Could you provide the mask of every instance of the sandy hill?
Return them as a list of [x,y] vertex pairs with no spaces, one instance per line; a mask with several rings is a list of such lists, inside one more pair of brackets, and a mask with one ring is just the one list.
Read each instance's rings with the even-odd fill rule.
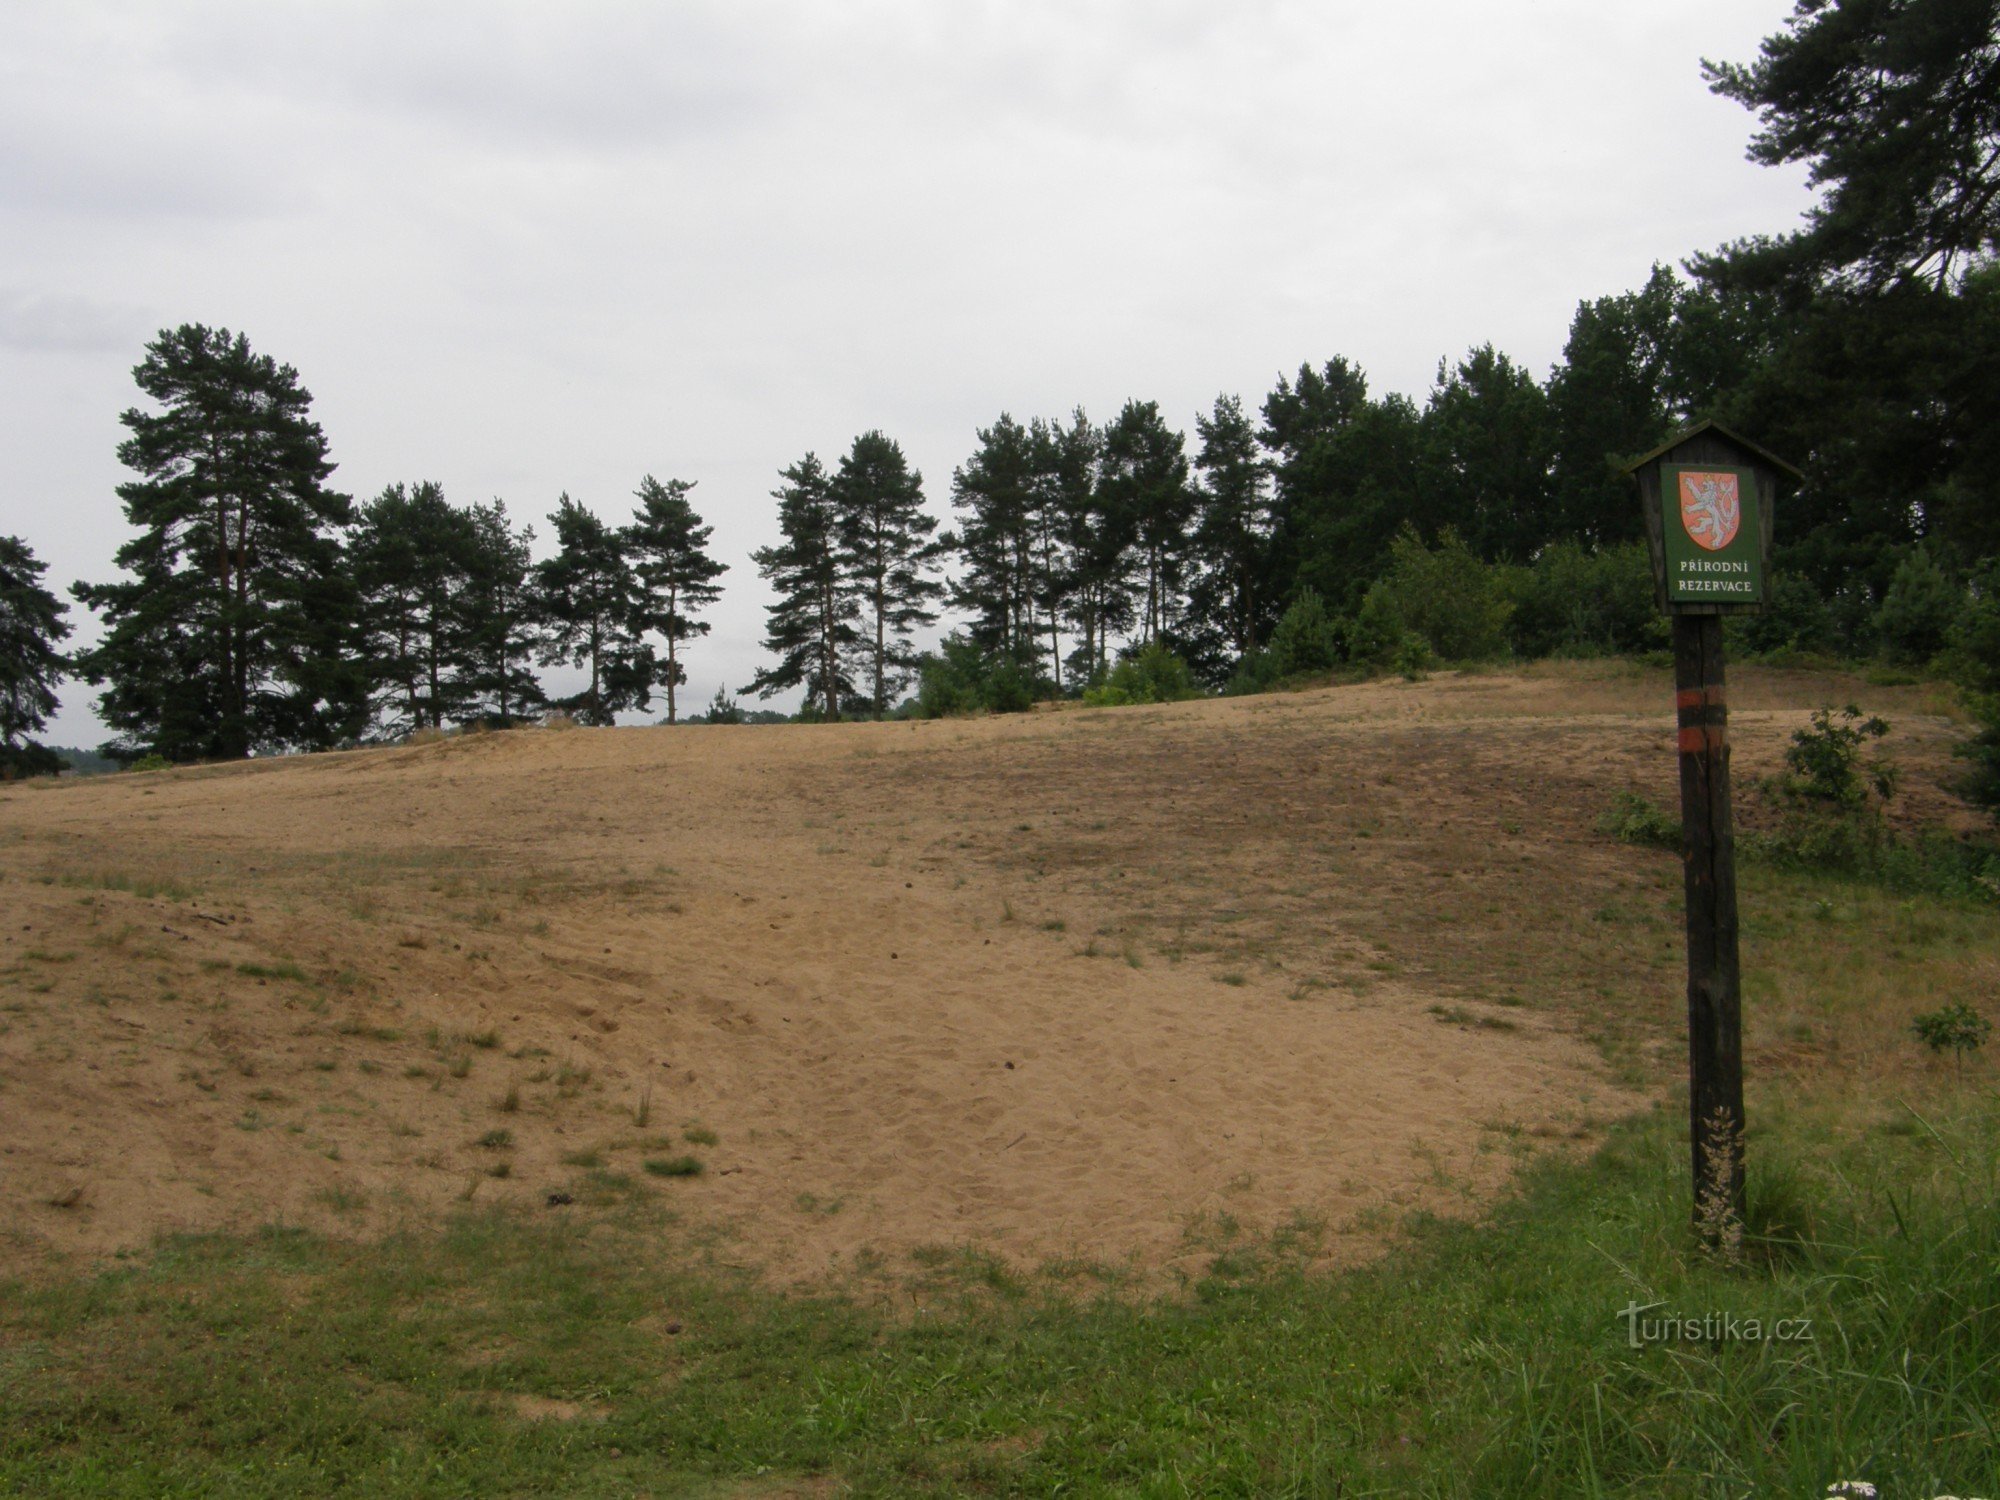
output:
[[[1671,690],[1663,674],[1613,666],[1369,685],[1245,700],[921,724],[511,732],[345,754],[0,789],[0,1194],[0,1269],[142,1245],[155,1231],[289,1221],[364,1232],[477,1195],[582,1215],[642,1193],[713,1229],[717,1257],[799,1278],[942,1245],[1171,1270],[1208,1223],[1328,1225],[1328,1254],[1354,1253],[1400,1208],[1476,1205],[1536,1143],[1573,1141],[1644,1096],[1613,1083],[1588,1035],[1593,998],[1638,986],[1657,991],[1662,1039],[1636,1065],[1661,1086],[1676,1072],[1678,880],[1670,857],[1613,844],[1594,825],[1615,791],[1632,787],[1673,806]],[[1806,706],[1851,695],[1840,681],[1747,673],[1735,689],[1739,776],[1770,769]],[[1905,759],[1937,765],[1952,731],[1915,689],[1871,690]],[[1590,911],[1606,901],[1646,902],[1660,914],[1641,946],[1597,940]],[[1913,812],[1951,814],[1947,797],[1916,787]]]

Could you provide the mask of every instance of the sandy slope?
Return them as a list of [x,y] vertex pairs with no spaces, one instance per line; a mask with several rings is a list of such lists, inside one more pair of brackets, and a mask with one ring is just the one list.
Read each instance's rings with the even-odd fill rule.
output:
[[[160,1229],[289,1221],[362,1229],[429,1214],[469,1193],[536,1204],[564,1191],[579,1214],[630,1191],[657,1195],[715,1235],[715,1255],[791,1278],[898,1260],[921,1247],[975,1245],[1027,1263],[1068,1256],[1156,1269],[1187,1262],[1230,1221],[1268,1230],[1298,1215],[1330,1224],[1332,1255],[1366,1247],[1389,1206],[1463,1207],[1496,1187],[1526,1143],[1587,1138],[1590,1123],[1629,1106],[1555,1003],[1502,1008],[1510,925],[1487,891],[1637,880],[1632,855],[1591,833],[1606,785],[1671,785],[1658,683],[1474,678],[1152,710],[1068,712],[977,723],[504,733],[407,748],[0,790],[0,1124],[1,1266],[141,1244]],[[641,1164],[688,1152],[703,1160],[700,1178],[653,1178]],[[1580,745],[1558,772],[1519,751],[1555,736]],[[1423,958],[1463,951],[1474,966],[1431,974]],[[1442,998],[1466,1007],[1447,1025],[1427,1009]],[[1495,987],[1475,980],[1490,947]]]

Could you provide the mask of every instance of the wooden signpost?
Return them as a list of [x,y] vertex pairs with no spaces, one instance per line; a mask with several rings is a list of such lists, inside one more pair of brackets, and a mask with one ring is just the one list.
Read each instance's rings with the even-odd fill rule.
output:
[[1742,1223],[1744,1203],[1744,1118],[1738,928],[1722,629],[1724,616],[1763,608],[1775,495],[1782,480],[1801,478],[1796,469],[1712,422],[1703,421],[1626,467],[1639,483],[1658,604],[1673,622],[1687,932],[1691,1159],[1695,1221],[1712,1234]]

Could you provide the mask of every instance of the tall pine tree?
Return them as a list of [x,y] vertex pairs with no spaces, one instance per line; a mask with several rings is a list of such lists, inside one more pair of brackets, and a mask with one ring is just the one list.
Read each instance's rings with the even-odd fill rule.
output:
[[812,453],[781,472],[785,482],[773,495],[779,502],[780,543],[752,552],[753,561],[779,597],[768,608],[765,648],[778,657],[774,665],[759,671],[745,690],[766,698],[791,688],[804,688],[807,709],[830,721],[840,718],[841,704],[855,689],[848,665],[857,640],[858,605],[842,573],[839,519],[828,473]]
[[1201,448],[1194,465],[1199,472],[1198,519],[1193,539],[1196,569],[1189,591],[1190,641],[1194,658],[1215,676],[1221,646],[1239,657],[1256,650],[1267,605],[1261,595],[1271,533],[1267,470],[1259,455],[1256,432],[1235,395],[1221,395],[1208,416],[1196,416]]
[[514,530],[502,501],[496,498],[490,504],[471,507],[473,541],[464,596],[466,631],[464,693],[466,711],[504,729],[532,715],[547,701],[531,664],[540,636],[539,602],[531,563],[532,526]]
[[539,608],[546,630],[542,645],[543,665],[567,664],[589,670],[588,683],[581,691],[557,701],[557,706],[589,726],[611,726],[619,711],[648,708],[655,669],[653,654],[640,638],[637,581],[624,548],[622,534],[564,493],[550,518],[558,551],[534,570]]
[[55,689],[67,663],[58,646],[72,630],[64,618],[67,607],[40,583],[46,567],[19,538],[0,536],[0,780],[60,771],[63,761],[33,738],[57,707]]
[[1166,425],[1155,402],[1128,401],[1117,419],[1104,432],[1099,481],[1107,509],[1121,513],[1132,539],[1142,579],[1140,631],[1144,644],[1167,639],[1178,627],[1188,550],[1188,529],[1195,509],[1183,436]]
[[362,507],[350,554],[361,603],[359,640],[376,696],[378,717],[392,732],[441,726],[466,716],[470,627],[468,590],[477,538],[472,515],[449,505],[440,486],[427,481],[410,488],[399,482]]
[[861,607],[861,668],[873,716],[882,717],[918,662],[910,634],[938,619],[931,603],[942,596],[943,585],[936,575],[944,546],[934,535],[938,521],[923,510],[922,476],[908,465],[899,445],[878,430],[858,435],[832,481],[842,573]]
[[641,632],[657,632],[665,640],[666,652],[657,677],[667,692],[668,724],[676,722],[676,687],[687,679],[679,654],[682,642],[709,633],[710,624],[693,619],[695,612],[713,603],[722,593],[715,581],[727,568],[710,557],[706,549],[714,527],[703,524],[686,497],[694,484],[673,478],[663,484],[647,474],[636,493],[639,508],[625,534],[638,584],[636,621]]
[[241,758],[257,747],[321,748],[358,734],[365,717],[365,687],[350,645],[355,600],[342,565],[341,533],[353,514],[349,499],[325,487],[334,467],[296,370],[254,353],[243,336],[191,323],[159,334],[133,376],[161,410],[124,412],[119,461],[141,476],[118,487],[129,521],[140,530],[116,555],[129,581],[77,585],[76,594],[104,617],[107,632],[77,664],[86,680],[107,686],[99,710],[119,736],[106,750],[127,759],[151,750],[175,760]]

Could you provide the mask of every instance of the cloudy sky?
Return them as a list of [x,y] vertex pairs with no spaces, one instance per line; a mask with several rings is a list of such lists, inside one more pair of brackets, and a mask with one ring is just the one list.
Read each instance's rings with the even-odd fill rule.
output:
[[[690,703],[756,669],[766,594],[747,555],[773,539],[776,471],[810,449],[830,460],[875,426],[902,442],[944,515],[951,472],[996,414],[1113,416],[1126,398],[1153,399],[1183,429],[1224,390],[1255,406],[1280,374],[1340,353],[1363,364],[1375,390],[1425,394],[1439,361],[1489,339],[1540,374],[1558,355],[1577,300],[1635,288],[1653,263],[1793,224],[1808,199],[1802,176],[1744,162],[1752,118],[1704,89],[1700,58],[1746,60],[1791,11],[1790,0],[1442,0],[1407,6],[1328,0],[885,0],[632,3],[11,3],[0,9],[0,533],[23,536],[61,582],[106,579],[126,528],[116,499],[118,414],[139,399],[129,372],[159,328],[196,321],[229,327],[301,373],[349,494],[431,478],[462,504],[502,496],[517,517],[543,517],[563,490],[619,522],[642,474],[690,479],[729,572],[711,637],[690,654]],[[100,740],[85,686],[70,685],[51,742]]]

